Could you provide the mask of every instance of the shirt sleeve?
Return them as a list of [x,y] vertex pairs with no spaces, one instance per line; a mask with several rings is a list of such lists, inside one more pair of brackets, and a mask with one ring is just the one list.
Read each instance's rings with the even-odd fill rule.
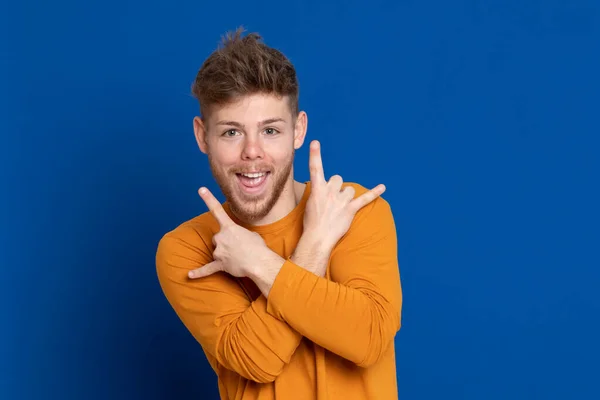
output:
[[302,335],[328,350],[364,367],[374,364],[387,349],[400,328],[402,296],[397,255],[397,238],[393,216],[388,203],[381,197],[359,212],[349,231],[332,252],[330,260],[330,279],[319,277],[287,259],[277,276],[269,294],[267,309],[270,314],[285,321]]
[[218,363],[250,380],[262,383],[274,381],[291,358],[303,337],[287,324],[267,313],[267,302],[263,294],[252,302],[236,279],[225,273],[220,272],[201,279],[192,280],[187,277],[189,271],[213,261],[211,249],[194,228],[189,226],[182,226],[164,236],[159,243],[156,256],[156,266],[159,282],[165,296],[183,323],[203,348],[207,354],[215,358]]

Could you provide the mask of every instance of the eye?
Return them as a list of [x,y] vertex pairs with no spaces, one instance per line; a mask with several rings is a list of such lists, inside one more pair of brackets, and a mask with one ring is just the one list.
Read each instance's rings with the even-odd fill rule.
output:
[[267,128],[265,131],[266,134],[269,135],[273,135],[279,133],[276,129],[272,128]]
[[238,132],[236,130],[232,129],[224,132],[222,136],[228,137],[232,137],[236,135]]

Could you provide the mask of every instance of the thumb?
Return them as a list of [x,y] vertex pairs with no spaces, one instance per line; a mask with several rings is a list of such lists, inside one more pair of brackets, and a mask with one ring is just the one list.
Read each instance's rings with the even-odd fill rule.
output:
[[205,277],[213,274],[222,270],[222,264],[218,261],[213,261],[199,268],[192,270],[188,272],[188,277],[192,279],[196,279]]

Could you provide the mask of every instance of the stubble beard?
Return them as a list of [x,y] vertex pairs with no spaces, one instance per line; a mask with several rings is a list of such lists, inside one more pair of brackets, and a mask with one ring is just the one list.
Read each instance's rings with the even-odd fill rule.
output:
[[216,181],[227,201],[232,212],[241,220],[250,223],[257,221],[267,216],[279,199],[285,187],[291,173],[294,159],[295,150],[291,155],[288,161],[282,168],[278,170],[271,168],[271,172],[268,178],[270,182],[265,194],[257,197],[241,197],[239,191],[236,187],[238,184],[238,179],[235,173],[235,170],[226,172],[220,170],[212,158],[208,156],[210,167],[213,175]]

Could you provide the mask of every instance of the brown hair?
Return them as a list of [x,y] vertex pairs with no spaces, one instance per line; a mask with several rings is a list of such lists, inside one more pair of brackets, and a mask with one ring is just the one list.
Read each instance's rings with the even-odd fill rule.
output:
[[241,96],[259,93],[272,94],[279,96],[288,96],[293,117],[298,114],[298,94],[299,90],[295,68],[285,55],[278,50],[267,46],[263,43],[260,35],[256,33],[251,33],[242,38],[244,29],[240,27],[234,32],[228,32],[222,39],[221,46],[206,59],[200,69],[192,86],[192,92],[195,98],[199,101],[201,114],[205,116],[212,106],[226,104]]

